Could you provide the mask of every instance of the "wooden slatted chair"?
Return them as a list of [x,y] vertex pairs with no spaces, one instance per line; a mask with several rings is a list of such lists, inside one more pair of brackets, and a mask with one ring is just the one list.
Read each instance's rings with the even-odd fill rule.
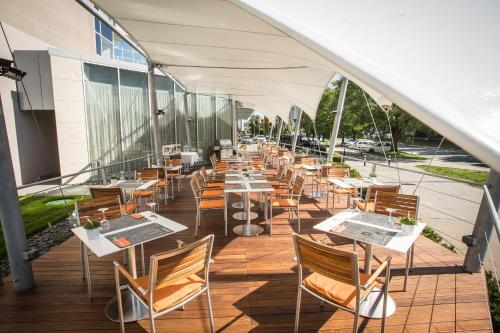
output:
[[[404,217],[408,216],[418,218],[419,197],[418,196],[384,192],[376,192],[374,208],[374,212],[378,214],[390,215],[398,217]],[[414,257],[414,245],[412,245],[406,256],[406,262],[404,283],[403,290],[406,291],[409,271],[413,267]],[[396,210],[390,214],[387,210],[388,207]]]
[[[209,235],[199,240],[176,249],[151,256],[149,274],[135,278],[121,265],[117,261],[113,262],[114,268],[116,293],[117,297],[121,332],[125,332],[122,297],[122,289],[129,289],[133,294],[146,308],[149,313],[150,332],[155,333],[155,319],[174,310],[181,308],[190,301],[205,293],[207,296],[210,325],[210,332],[214,332],[214,323],[210,296],[209,273],[214,235]],[[126,284],[121,286],[120,277],[125,278]]]
[[[386,258],[372,275],[364,274],[359,271],[358,257],[356,252],[343,251],[335,248],[309,239],[303,236],[294,233],[293,236],[298,267],[298,288],[295,323],[294,332],[298,332],[299,325],[302,291],[306,292],[326,303],[354,314],[353,333],[358,331],[359,310],[360,304],[369,294],[375,286],[383,286],[384,298],[381,331],[385,331],[385,320],[387,308],[387,300],[390,277],[391,256]],[[304,270],[308,270],[311,274],[304,278]],[[381,276],[385,271],[385,275],[382,280]]]
[[221,198],[209,199],[211,198],[203,198],[195,178],[192,178],[190,182],[196,204],[197,210],[195,229],[195,237],[199,236],[198,235],[198,229],[201,223],[201,213],[205,211],[217,209],[221,209],[224,211],[225,233],[227,237],[227,211],[225,203],[225,199]]
[[[115,218],[123,215],[124,210],[121,205],[120,196],[117,195],[113,197],[111,196],[99,198],[75,201],[75,214],[76,222],[78,226],[83,226],[92,218],[102,219],[103,213],[98,209],[103,208],[108,208],[104,213],[105,219]],[[81,269],[83,277],[87,282],[88,296],[91,299],[93,295],[90,262],[89,257],[91,253],[87,249],[83,242],[80,242]]]
[[[155,189],[147,190],[137,190],[131,193],[132,198],[136,199],[139,207],[141,206],[141,198],[145,198],[147,204],[149,199],[155,200],[155,196],[159,191]],[[152,180],[159,180],[159,171],[156,169],[146,169],[139,172],[136,172],[135,176],[136,180],[142,179],[141,180],[146,182]]]
[[208,180],[205,178],[200,169],[200,171],[195,173],[196,179],[200,188],[204,188],[221,189],[224,187],[224,182],[218,180],[216,181],[212,181]]
[[400,193],[400,185],[398,184],[396,185],[370,185],[367,190],[365,197],[365,199],[359,199],[356,203],[356,207],[364,211],[370,212],[374,212],[375,202],[375,198],[377,194],[381,192],[392,193]]
[[271,196],[282,195],[286,195],[290,193],[290,191],[293,187],[293,170],[289,168],[286,172],[284,179],[280,183],[276,184],[272,184],[273,187],[275,191],[268,194]]
[[[167,203],[169,182],[167,177],[166,176],[167,173],[163,167],[152,167],[150,168],[144,168],[145,171],[149,172],[150,170],[153,171],[157,171],[158,181],[155,185],[155,187],[159,190],[163,189],[164,191],[164,200],[166,205]],[[174,188],[172,185],[172,198],[174,197],[173,190],[174,192]]]
[[[171,181],[172,185],[172,190],[175,186],[175,180],[177,183],[177,187],[179,192],[182,188],[182,184],[181,180],[182,174],[182,169],[180,169],[176,171],[168,171],[167,169],[167,180]],[[170,159],[168,166],[173,167],[183,166],[182,165],[182,161],[179,157],[175,159]]]
[[117,186],[111,187],[90,187],[89,190],[92,198],[94,199],[107,198],[112,197],[113,199],[119,196],[122,204],[123,214],[127,215],[136,211],[137,207],[137,204],[131,201],[127,203],[123,189]]
[[201,198],[204,199],[212,198],[217,197],[224,197],[223,183],[222,185],[221,183],[221,187],[208,187],[204,185],[204,180],[201,174],[201,172],[197,171],[192,174],[192,178],[194,178],[198,187]]
[[304,180],[301,176],[297,176],[294,181],[292,189],[289,193],[281,195],[273,196],[269,196],[269,204],[270,210],[269,225],[270,235],[272,235],[272,226],[273,208],[280,208],[287,209],[289,212],[290,218],[293,218],[293,213],[295,213],[297,218],[298,226],[298,231],[299,233],[301,228],[300,221],[300,201],[302,194],[304,186]]
[[[328,186],[326,205],[326,209],[328,212],[329,200],[330,194],[332,194],[332,210],[336,209],[335,208],[335,197],[343,196],[347,196],[347,207],[350,207],[351,198],[356,194],[356,189],[348,189],[338,188],[334,185]],[[330,170],[330,178],[340,178],[349,177],[349,173],[350,173],[348,168],[343,168],[335,167]]]

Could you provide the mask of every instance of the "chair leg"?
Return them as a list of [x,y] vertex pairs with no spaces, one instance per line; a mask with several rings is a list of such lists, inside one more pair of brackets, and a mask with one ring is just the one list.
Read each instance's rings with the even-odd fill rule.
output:
[[225,236],[227,236],[228,221],[227,214],[227,204],[225,200],[224,212],[224,216],[225,228]]
[[198,235],[198,229],[200,222],[200,210],[198,209],[197,211],[195,227],[195,239]]
[[140,247],[141,249],[141,261],[142,271],[143,275],[146,275],[145,258],[144,245],[142,242]]
[[116,293],[118,308],[120,325],[120,329],[121,333],[125,333],[125,329],[123,313],[123,305],[121,292],[120,283],[120,279],[118,270],[115,266],[115,283]]
[[155,329],[154,317],[152,312],[151,310],[149,315],[150,323],[150,333],[154,333],[156,332]]
[[407,289],[407,282],[410,268],[411,254],[412,251],[410,247],[406,255],[406,258],[405,273],[404,280],[403,291],[406,291]]
[[353,329],[353,333],[357,333],[358,329],[359,313],[359,309],[356,309],[356,311],[354,315],[355,316],[354,318]]
[[213,333],[214,331],[214,323],[212,307],[211,302],[210,292],[208,288],[207,287],[207,292],[206,290],[207,296],[208,306],[210,325],[210,332]]
[[298,288],[297,299],[296,310],[295,321],[294,332],[296,333],[298,332],[299,324],[300,313],[301,301],[301,292],[302,290],[300,286]]
[[82,275],[82,279],[85,280],[86,278],[86,268],[84,254],[85,253],[84,246],[85,246],[83,242],[80,242],[80,262]]
[[298,231],[300,234],[301,230],[301,223],[299,213],[299,209],[298,206],[296,212],[298,224]]

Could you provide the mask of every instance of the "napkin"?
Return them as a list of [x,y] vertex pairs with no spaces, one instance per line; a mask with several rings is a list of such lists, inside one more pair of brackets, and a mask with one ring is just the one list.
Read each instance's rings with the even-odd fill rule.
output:
[[132,214],[129,216],[135,219],[140,219],[144,217],[143,215],[139,213],[134,213],[136,214]]
[[129,246],[131,243],[126,238],[122,236],[122,237],[117,238],[113,239],[113,243],[117,246],[121,248]]

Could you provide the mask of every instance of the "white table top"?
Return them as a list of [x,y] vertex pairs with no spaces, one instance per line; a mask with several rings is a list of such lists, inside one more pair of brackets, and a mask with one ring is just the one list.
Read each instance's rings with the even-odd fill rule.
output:
[[360,188],[366,188],[370,186],[371,185],[383,185],[383,183],[379,182],[373,181],[367,178],[363,178],[359,179],[355,178],[342,178],[344,179],[336,178],[329,178],[328,180],[329,182],[337,187],[344,189],[353,188],[353,187]]
[[316,171],[320,169],[321,169],[321,165],[311,165],[305,164],[307,165],[302,165],[302,168],[309,171]]
[[[131,245],[127,247],[118,247],[104,236],[108,234],[100,234],[98,238],[94,240],[89,240],[86,231],[83,227],[78,227],[70,230],[98,257],[100,257],[120,251],[139,244]],[[151,211],[140,212],[148,219],[148,222],[136,225],[132,225],[129,227],[121,229],[120,231],[133,229],[153,223],[157,223],[173,231],[171,234],[159,237],[157,238],[168,236],[187,229],[187,227],[174,221],[155,213],[156,217],[157,218],[151,217],[152,212]],[[120,230],[115,230],[109,233],[115,233]],[[145,242],[148,242],[154,240],[153,238]]]
[[[240,185],[238,186],[233,186],[237,188],[225,187],[223,192],[228,193],[247,193],[268,192],[273,192],[276,190],[272,187],[260,188],[252,188],[251,183],[245,182],[246,183],[240,182],[236,183],[228,183],[228,185]],[[267,181],[263,180],[265,181],[256,181],[252,183],[261,183],[259,184],[267,183]]]
[[115,183],[106,185],[105,187],[110,187],[117,186],[130,189],[139,190],[145,190],[152,186],[153,186],[159,181],[155,179],[144,182],[138,182],[142,184],[140,185],[135,188],[131,187],[122,186],[120,185],[126,182],[134,182],[134,180],[128,180],[130,181],[124,180],[119,180]]
[[[407,253],[410,248],[416,240],[425,227],[426,223],[419,222],[413,230],[412,234],[404,234],[399,232],[383,247],[401,253]],[[372,227],[380,228],[376,225],[350,220],[355,216],[361,212],[353,209],[347,209],[337,214],[314,226],[314,229],[333,234],[336,234],[330,230],[345,221],[357,223],[361,225],[368,225]],[[375,243],[372,245],[381,245]]]
[[184,167],[181,165],[177,165],[179,166],[165,166],[165,169],[168,171],[178,171],[182,169]]

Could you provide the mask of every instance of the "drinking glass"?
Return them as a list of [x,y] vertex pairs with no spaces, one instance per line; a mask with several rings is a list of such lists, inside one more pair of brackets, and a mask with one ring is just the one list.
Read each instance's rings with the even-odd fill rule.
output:
[[124,174],[125,172],[124,171],[120,171],[121,176],[120,179],[122,181],[126,180],[125,179]]
[[392,219],[392,214],[397,210],[393,208],[387,208],[385,209],[389,214],[389,220],[388,220],[391,225],[392,229],[395,229],[395,225]]
[[149,206],[151,210],[154,213],[150,215],[152,216],[150,217],[156,217],[155,212],[156,214],[156,204],[155,202],[154,202],[147,203],[147,206]]
[[141,176],[141,172],[137,172],[137,181],[138,183],[142,182]]
[[104,207],[102,208],[98,208],[98,212],[99,210],[101,212],[103,217],[102,216],[101,224],[101,228],[104,232],[105,231],[109,230],[110,226],[109,225],[109,221],[106,219],[105,214],[105,212],[110,208]]

